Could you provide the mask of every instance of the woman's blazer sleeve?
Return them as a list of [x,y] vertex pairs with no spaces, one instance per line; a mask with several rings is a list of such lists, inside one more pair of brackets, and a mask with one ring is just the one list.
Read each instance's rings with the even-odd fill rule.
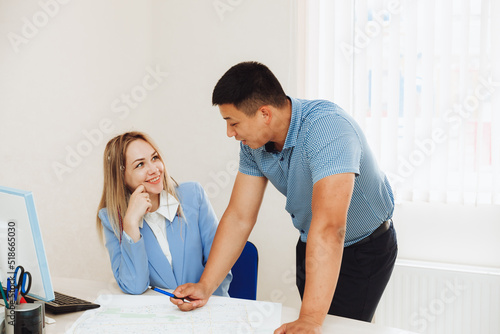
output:
[[117,238],[111,226],[106,209],[99,210],[99,217],[103,226],[106,243],[106,247],[108,251],[114,276],[119,286],[125,293],[134,294],[141,294],[149,287],[149,278],[148,259],[145,246],[144,239],[141,234],[140,241],[134,242],[124,231],[122,235],[122,242]]

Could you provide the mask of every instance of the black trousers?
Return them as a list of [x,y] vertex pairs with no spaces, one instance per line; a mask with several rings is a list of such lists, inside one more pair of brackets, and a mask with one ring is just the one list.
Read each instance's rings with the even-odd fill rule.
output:
[[[339,278],[331,305],[328,313],[334,315],[370,322],[372,318],[393,270],[398,250],[396,233],[391,221],[390,228],[377,238],[359,246],[355,244],[344,248]],[[302,300],[306,281],[305,260],[306,244],[299,239],[296,248],[296,283]]]

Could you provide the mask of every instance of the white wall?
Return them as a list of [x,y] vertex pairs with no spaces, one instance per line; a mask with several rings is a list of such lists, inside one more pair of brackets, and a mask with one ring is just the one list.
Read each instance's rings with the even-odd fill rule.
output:
[[425,261],[449,263],[500,268],[500,206],[470,206],[454,204],[404,203],[396,205],[394,217],[399,243],[399,258]]
[[[165,155],[169,172],[179,181],[196,180],[205,187],[219,218],[227,205],[238,159],[238,142],[225,136],[225,123],[211,103],[212,89],[219,77],[231,66],[241,61],[256,60],[267,64],[279,78],[288,94],[296,95],[296,64],[294,3],[286,0],[218,1],[171,0],[167,1],[68,1],[67,5],[51,0],[39,1],[60,5],[47,8],[54,15],[45,22],[40,3],[2,0],[0,4],[0,136],[0,184],[34,192],[52,276],[103,280],[112,278],[107,252],[99,243],[95,227],[95,216],[102,185],[102,154],[106,141],[116,134],[133,129],[148,132],[157,142]],[[500,216],[498,208],[475,208],[402,204],[397,207],[395,216],[400,244],[400,256],[413,259],[499,266],[498,220]],[[258,299],[277,301],[296,306],[299,300],[294,277],[294,249],[298,236],[284,210],[285,198],[269,185],[256,227],[250,238],[260,250]],[[16,49],[9,40],[9,33],[23,35],[24,18],[33,22],[34,14],[39,26],[36,33],[25,27],[25,34],[32,33]],[[157,86],[145,91],[142,85],[156,83],[149,75],[156,71]],[[226,4],[225,12],[217,11],[213,4]],[[54,169],[55,162],[68,168],[57,173]],[[126,104],[127,95],[137,97]],[[82,153],[77,157],[69,151]]]
[[[132,129],[142,130],[152,135],[161,147],[172,175],[179,181],[196,180],[206,187],[218,216],[222,215],[229,198],[238,159],[238,143],[225,136],[225,124],[216,108],[211,106],[211,94],[216,81],[229,67],[241,61],[254,60],[262,61],[274,71],[290,94],[294,94],[294,48],[291,27],[293,11],[289,1],[105,1],[83,1],[43,0],[29,3],[10,0],[1,0],[0,5],[0,130],[0,184],[34,192],[48,260],[53,276],[108,280],[111,274],[107,252],[99,243],[95,227],[95,216],[102,189],[102,153],[106,142],[114,135]],[[251,237],[261,252],[259,283],[259,298],[271,300],[271,291],[284,289],[279,277],[293,268],[294,245],[298,236],[284,211],[284,198],[273,189],[269,189],[257,226]],[[143,97],[141,87],[151,71],[157,71],[158,85]],[[285,287],[291,294],[285,301],[298,303],[293,281]],[[136,97],[127,102],[127,95]]]
[[[151,43],[151,2],[93,1],[74,1],[63,4],[55,1],[21,2],[8,0],[0,2],[0,146],[0,184],[34,192],[50,267],[54,276],[104,277],[109,274],[105,251],[98,243],[95,225],[95,215],[102,185],[102,152],[106,141],[112,134],[145,124],[140,112],[148,109],[146,102],[122,122],[111,110],[112,101],[138,84],[152,60]],[[53,165],[66,166],[56,172]],[[44,10],[39,4],[49,4]],[[84,133],[90,133],[90,142]]]

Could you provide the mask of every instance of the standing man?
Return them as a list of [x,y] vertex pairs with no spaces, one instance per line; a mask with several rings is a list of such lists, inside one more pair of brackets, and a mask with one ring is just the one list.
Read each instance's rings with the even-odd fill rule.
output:
[[170,299],[182,310],[188,311],[205,305],[211,295],[223,280],[239,256],[255,224],[268,179],[287,198],[285,210],[290,214],[293,224],[300,234],[296,249],[296,282],[302,301],[299,318],[293,322],[282,325],[275,333],[320,333],[322,324],[327,313],[370,322],[392,272],[397,254],[396,234],[391,219],[394,207],[393,194],[387,178],[379,169],[362,130],[352,117],[335,104],[324,100],[303,100],[287,97],[278,80],[266,66],[256,62],[244,62],[234,66],[225,73],[214,88],[212,103],[219,106],[221,115],[227,123],[227,135],[240,141],[240,165],[228,206],[220,222],[204,272],[199,282],[182,285],[173,292],[177,295],[191,299],[191,303]]

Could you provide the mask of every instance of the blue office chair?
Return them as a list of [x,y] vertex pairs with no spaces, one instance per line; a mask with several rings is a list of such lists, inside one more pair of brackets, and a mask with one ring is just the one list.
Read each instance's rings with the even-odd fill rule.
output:
[[228,291],[230,297],[237,298],[256,300],[257,288],[258,258],[258,252],[254,244],[248,241],[247,242],[240,256],[234,265],[231,270],[233,275],[233,278]]

